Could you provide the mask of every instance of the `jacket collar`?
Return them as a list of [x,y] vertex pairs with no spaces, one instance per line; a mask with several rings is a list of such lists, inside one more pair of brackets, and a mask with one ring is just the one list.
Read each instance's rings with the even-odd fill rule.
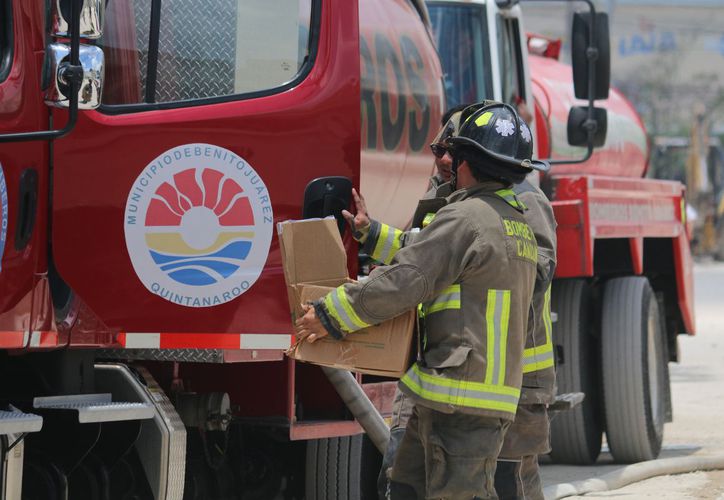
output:
[[498,191],[504,189],[509,189],[513,186],[499,181],[487,180],[476,184],[470,187],[458,190],[452,193],[448,198],[448,203],[453,203],[482,194],[494,194]]

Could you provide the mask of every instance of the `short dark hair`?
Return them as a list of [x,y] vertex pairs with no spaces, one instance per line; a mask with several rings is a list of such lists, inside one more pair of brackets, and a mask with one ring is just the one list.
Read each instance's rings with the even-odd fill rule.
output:
[[474,149],[469,147],[459,147],[453,154],[460,162],[465,161],[469,164],[472,175],[479,182],[490,180],[494,180],[501,181],[505,183],[518,184],[524,180],[531,170],[520,167],[508,165],[502,165],[493,161],[482,158],[480,153]]

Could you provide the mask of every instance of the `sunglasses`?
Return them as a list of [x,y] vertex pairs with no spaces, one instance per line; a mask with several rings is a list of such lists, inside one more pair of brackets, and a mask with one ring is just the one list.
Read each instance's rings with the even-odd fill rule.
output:
[[432,143],[434,144],[430,144],[430,148],[434,156],[439,159],[442,159],[448,151],[447,147],[439,143]]

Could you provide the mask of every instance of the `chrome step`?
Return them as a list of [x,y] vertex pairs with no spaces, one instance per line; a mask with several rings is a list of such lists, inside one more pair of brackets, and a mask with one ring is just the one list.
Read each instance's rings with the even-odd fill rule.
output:
[[0,435],[20,434],[27,433],[37,432],[41,430],[43,423],[42,417],[34,414],[26,413],[11,407],[10,411],[0,410]]
[[154,415],[154,410],[151,404],[131,402],[112,402],[111,393],[105,394],[71,395],[65,396],[35,397],[33,404],[34,408],[41,409],[74,410],[78,412],[78,423],[94,423],[118,421],[139,420],[151,419]]

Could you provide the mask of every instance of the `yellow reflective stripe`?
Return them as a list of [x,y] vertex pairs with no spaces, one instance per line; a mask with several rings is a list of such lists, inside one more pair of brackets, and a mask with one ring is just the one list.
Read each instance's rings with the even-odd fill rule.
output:
[[495,336],[495,317],[496,301],[497,295],[494,290],[488,290],[486,312],[486,338],[487,342],[486,357],[486,369],[485,382],[488,384],[492,383],[494,366]]
[[519,208],[525,211],[527,208],[524,203],[519,200],[512,189],[502,189],[495,192],[495,194],[501,197],[502,199],[515,208]]
[[554,366],[554,359],[551,354],[551,357],[545,360],[541,361],[524,362],[523,369],[524,374],[530,373],[546,369]]
[[343,331],[350,332],[371,326],[370,324],[362,321],[351,306],[342,285],[325,296],[324,303],[327,310],[330,314],[339,324]]
[[448,309],[461,309],[461,289],[460,284],[455,284],[446,288],[434,299],[425,306],[425,313],[428,314]]
[[430,213],[426,214],[422,222],[422,228],[424,228],[428,225],[434,220],[436,213]]
[[379,255],[381,254],[390,231],[390,226],[385,224],[381,224],[380,232],[376,243],[371,256],[374,259],[379,260]]
[[552,343],[543,344],[545,345],[527,349],[524,352],[523,373],[528,373],[545,369],[554,366],[554,352]]
[[454,300],[443,302],[438,302],[426,308],[426,313],[429,314],[437,312],[444,310],[456,310],[461,308],[461,302],[458,298],[458,300]]
[[403,233],[403,232],[385,224],[380,224],[380,233],[371,256],[372,258],[385,264],[389,264],[400,249],[401,245],[400,239]]
[[545,328],[546,336],[546,345],[550,345],[552,350],[552,330],[551,307],[550,303],[551,297],[551,285],[549,285],[544,297],[544,302],[543,319]]
[[513,387],[503,386],[495,386],[474,382],[452,379],[424,373],[416,363],[405,375],[401,380],[410,390],[424,399],[431,401],[465,407],[503,411],[514,414],[517,409],[517,405],[520,394],[520,390]]
[[550,284],[544,296],[543,315],[543,322],[545,329],[546,340],[544,344],[536,347],[525,349],[524,354],[524,358],[523,373],[528,373],[545,369],[554,366],[554,362],[555,358],[552,340],[552,324],[550,310],[551,287]]

